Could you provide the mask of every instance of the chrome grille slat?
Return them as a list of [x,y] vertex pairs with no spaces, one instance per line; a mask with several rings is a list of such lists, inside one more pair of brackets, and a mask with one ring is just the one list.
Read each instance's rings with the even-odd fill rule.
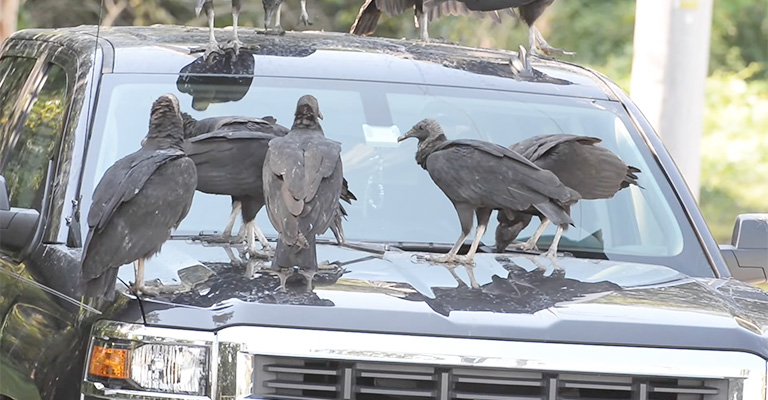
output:
[[632,391],[632,385],[601,384],[599,383],[583,383],[565,382],[562,386],[566,388],[585,389],[603,390],[626,391]]
[[544,382],[540,380],[536,381],[522,380],[518,380],[514,379],[508,380],[485,378],[477,378],[461,377],[457,377],[455,380],[460,383],[473,383],[495,385],[525,386],[529,386],[540,387],[544,386]]
[[688,394],[713,395],[717,395],[720,391],[716,388],[708,387],[661,387],[658,386],[650,388],[652,392],[661,393]]
[[370,394],[393,395],[401,396],[422,397],[433,397],[434,393],[430,391],[400,390],[401,389],[382,389],[367,387],[360,387],[358,391],[359,393]]
[[328,370],[309,368],[292,367],[282,366],[275,366],[269,365],[264,368],[269,372],[282,373],[309,374],[322,375],[338,375],[338,372],[334,370]]
[[303,390],[326,391],[330,392],[332,391],[336,391],[339,389],[334,385],[328,385],[310,384],[293,382],[285,381],[269,381],[265,382],[265,386],[272,388]]
[[520,396],[498,395],[480,395],[473,393],[455,393],[451,398],[457,399],[480,400],[539,400],[542,398],[539,396]]
[[429,381],[434,380],[434,376],[411,374],[382,373],[376,372],[367,372],[363,371],[359,373],[361,377],[381,378],[396,379],[407,379],[414,380]]

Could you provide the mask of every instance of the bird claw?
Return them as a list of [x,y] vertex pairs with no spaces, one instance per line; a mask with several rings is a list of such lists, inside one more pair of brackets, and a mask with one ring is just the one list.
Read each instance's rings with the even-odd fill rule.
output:
[[329,263],[328,261],[324,261],[320,263],[319,263],[317,267],[318,271],[335,271],[340,268],[337,264],[333,263]]
[[306,12],[302,12],[300,16],[300,23],[301,23],[305,26],[309,26],[313,25],[313,23],[310,19],[308,14]]
[[261,251],[254,248],[250,248],[246,249],[245,253],[251,258],[256,258],[260,259],[269,260],[274,256],[274,250],[268,246],[261,249]]
[[220,48],[223,50],[231,50],[234,52],[235,56],[239,55],[240,49],[242,48],[246,48],[245,44],[239,40],[235,39],[232,39],[228,41]]
[[572,56],[576,54],[575,52],[567,51],[563,49],[553,47],[547,44],[541,45],[531,48],[530,52],[540,58],[553,59],[557,56],[564,56],[562,55]]
[[214,54],[221,55],[223,54],[223,50],[217,42],[211,42],[204,46],[193,48],[188,51],[192,54],[203,52],[204,53],[204,57],[206,61],[210,61]]
[[446,254],[437,256],[433,255],[418,255],[417,257],[425,260],[430,262],[446,264],[474,264],[473,259],[469,259],[465,256],[457,255],[451,255]]
[[513,245],[513,248],[518,251],[538,251],[538,248],[536,244],[530,244],[527,242],[517,244]]

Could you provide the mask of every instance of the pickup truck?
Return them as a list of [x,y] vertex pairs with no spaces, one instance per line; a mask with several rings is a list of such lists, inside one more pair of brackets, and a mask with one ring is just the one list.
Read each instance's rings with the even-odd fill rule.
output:
[[[605,76],[578,65],[506,51],[470,48],[444,43],[357,37],[340,33],[291,32],[279,37],[243,28],[239,37],[246,45],[237,53],[227,48],[208,57],[189,51],[207,40],[207,30],[176,26],[22,30],[3,43],[0,55],[0,400],[72,399],[277,399],[436,400],[485,399],[768,400],[768,293],[750,284],[765,282],[768,265],[768,218],[764,213],[737,216],[732,244],[718,246],[660,139],[628,96]],[[231,209],[230,197],[196,193],[190,213],[146,267],[146,280],[158,293],[135,295],[129,289],[134,276],[131,264],[120,268],[114,301],[83,302],[80,261],[93,189],[108,166],[138,148],[147,130],[151,101],[168,92],[178,96],[182,110],[197,119],[224,115],[269,116],[290,127],[297,98],[308,93],[319,99],[326,136],[341,143],[345,177],[357,200],[348,206],[343,247],[328,233],[318,238],[318,260],[328,262],[311,280],[296,271],[272,271],[268,261],[247,255],[240,240],[220,240]],[[563,235],[556,260],[509,247],[505,253],[494,252],[494,224],[489,227],[472,265],[430,263],[419,256],[448,251],[461,230],[451,204],[414,160],[416,142],[395,140],[423,117],[438,119],[449,138],[481,139],[508,146],[535,135],[557,133],[594,136],[629,165],[639,168],[638,183],[605,200],[582,200],[571,209],[574,225]],[[275,233],[263,211],[256,221],[274,246]],[[555,234],[551,226],[537,244],[544,250]],[[520,234],[521,241],[533,234],[535,222]]]

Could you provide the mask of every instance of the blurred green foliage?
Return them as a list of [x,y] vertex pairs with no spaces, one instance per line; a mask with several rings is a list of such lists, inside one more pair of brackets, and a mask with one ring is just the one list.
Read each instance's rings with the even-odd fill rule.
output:
[[[721,244],[729,241],[735,215],[740,212],[768,212],[768,0],[715,0],[711,41],[710,77],[707,83],[707,109],[702,147],[703,159],[700,204],[711,228]],[[592,67],[606,74],[628,90],[632,58],[635,0],[558,0],[536,24],[551,44],[578,53],[567,60]],[[430,36],[471,46],[516,49],[520,45],[527,45],[527,27],[506,15],[502,23],[495,23],[489,18],[445,17],[430,24]],[[115,25],[143,25],[157,23],[171,23],[205,26],[206,18],[194,14],[194,0],[104,0],[103,20]],[[54,27],[96,23],[99,19],[99,0],[26,0],[21,10],[20,27]],[[348,31],[363,0],[308,0],[309,13],[315,23],[312,29]],[[381,16],[377,36],[417,38],[411,11],[395,17]],[[243,26],[263,26],[262,2],[245,0],[240,21]],[[305,29],[298,25],[299,0],[287,0],[283,7],[283,26],[287,29]],[[230,1],[215,0],[216,26],[231,26]]]

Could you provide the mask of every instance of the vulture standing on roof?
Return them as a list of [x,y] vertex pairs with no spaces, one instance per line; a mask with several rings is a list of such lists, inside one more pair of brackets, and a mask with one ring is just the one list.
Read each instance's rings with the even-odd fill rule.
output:
[[300,97],[297,104],[293,126],[287,136],[271,141],[264,166],[264,179],[265,195],[268,213],[271,222],[279,234],[272,267],[276,269],[297,266],[311,273],[317,270],[315,242],[317,235],[324,233],[339,216],[339,199],[343,185],[341,153],[340,143],[325,138],[318,119],[323,119],[316,98],[310,95]]
[[[197,0],[195,11],[197,16],[199,16],[202,9],[205,11],[208,21],[209,33],[209,43],[204,47],[206,59],[212,53],[220,50],[219,46],[214,34],[214,21],[215,17],[213,5],[213,0]],[[239,15],[242,4],[242,0],[232,0],[233,37],[231,44],[235,51],[235,53],[239,53],[239,48],[243,46],[243,43],[239,40],[238,33],[238,27]]]
[[145,290],[143,280],[145,260],[160,251],[162,245],[169,237],[172,229],[178,226],[190,209],[197,182],[195,165],[185,154],[182,147],[184,137],[178,99],[170,93],[157,99],[152,106],[148,133],[139,150],[117,161],[107,170],[94,191],[92,204],[88,216],[89,231],[83,249],[81,278],[85,284],[85,296],[91,298],[102,297],[113,299],[116,278],[119,266],[136,261],[134,288],[138,294]]
[[[601,138],[561,134],[534,136],[509,147],[528,159],[538,166],[554,173],[563,184],[579,193],[581,199],[607,199],[613,197],[618,191],[631,185],[638,185],[636,174],[642,172],[637,168],[626,165],[621,159],[609,150],[599,145]],[[533,215],[539,216],[542,220],[540,227],[521,247],[522,251],[536,248],[536,243],[549,222],[537,209],[531,208],[523,211],[515,210],[500,210],[497,216],[499,224],[496,231],[496,252],[503,252],[507,247],[530,222]]]
[[362,6],[355,21],[349,32],[359,35],[368,35],[373,33],[378,23],[382,11],[391,16],[398,15],[407,9],[414,8],[417,24],[420,29],[420,36],[422,40],[429,40],[427,22],[444,15],[461,15],[473,12],[487,12],[496,20],[500,20],[500,11],[516,8],[519,16],[529,27],[529,44],[532,52],[542,52],[546,54],[571,54],[560,49],[554,48],[549,45],[535,26],[535,21],[539,18],[546,8],[552,4],[555,0],[366,0]]
[[[397,141],[415,138],[419,141],[416,156],[417,163],[428,172],[434,182],[452,202],[458,214],[462,231],[460,237],[447,255],[431,259],[438,262],[471,262],[489,221],[492,210],[499,209],[526,210],[532,206],[558,225],[558,235],[572,223],[567,207],[580,199],[578,193],[564,186],[553,173],[542,169],[517,153],[499,145],[479,140],[447,140],[438,122],[429,118],[419,122]],[[473,215],[477,217],[476,236],[465,258],[456,255],[472,229]],[[547,256],[556,256],[556,245],[547,252]]]
[[[382,12],[392,16],[398,15],[409,9],[414,9],[416,26],[420,29],[420,38],[425,41],[429,39],[428,30],[428,22],[446,15],[460,16],[473,12],[463,0],[366,0],[361,7],[349,33],[360,35],[371,35],[375,30]],[[493,9],[487,13],[498,22],[502,22],[498,9]],[[501,7],[502,10],[509,7]]]

